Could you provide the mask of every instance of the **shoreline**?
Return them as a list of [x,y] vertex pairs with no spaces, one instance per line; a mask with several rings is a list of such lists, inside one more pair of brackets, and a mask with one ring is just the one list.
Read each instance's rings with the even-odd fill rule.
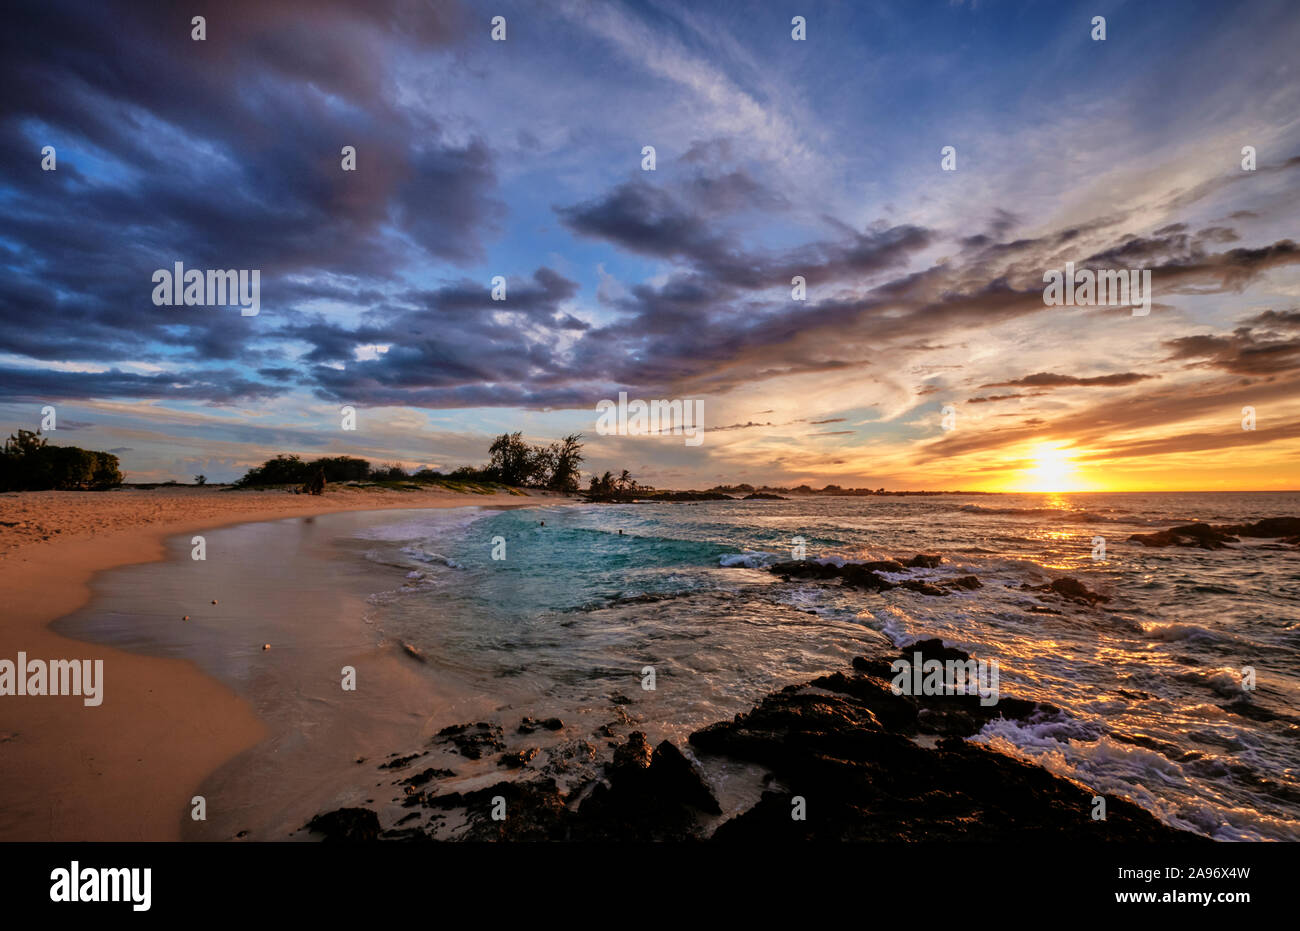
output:
[[126,490],[115,492],[29,492],[0,494],[0,590],[7,592],[1,656],[23,651],[31,658],[101,660],[111,672],[111,697],[98,707],[85,707],[80,696],[7,696],[0,704],[0,796],[7,800],[0,814],[0,839],[7,841],[180,841],[182,824],[196,789],[226,763],[262,742],[271,732],[247,701],[189,660],[144,655],[55,633],[50,625],[89,603],[95,575],[110,569],[165,560],[167,540],[180,535],[262,521],[347,511],[454,508],[470,506],[523,507],[567,503],[571,499],[541,495],[475,495],[440,491],[402,492],[334,487],[319,497],[268,491],[199,490],[183,486],[179,489]]

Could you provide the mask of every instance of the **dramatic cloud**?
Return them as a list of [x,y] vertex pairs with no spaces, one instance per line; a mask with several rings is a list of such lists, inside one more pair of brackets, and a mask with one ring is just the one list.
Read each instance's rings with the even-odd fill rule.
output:
[[1290,372],[1300,367],[1300,311],[1293,310],[1283,311],[1269,310],[1246,319],[1228,335],[1189,335],[1165,341],[1164,346],[1171,350],[1170,360],[1185,361],[1193,368],[1213,368],[1241,375],[1267,376]]
[[[1083,377],[1046,373],[1038,373],[1007,381],[983,384],[981,388],[1022,386],[1027,387],[1093,386],[1112,387],[1131,385],[1157,376],[1128,372],[1101,376]],[[1015,397],[1015,394],[1002,397]]]
[[[482,140],[451,141],[431,115],[393,105],[399,89],[379,65],[388,58],[443,47],[456,37],[454,8],[416,12],[403,3],[227,4],[209,14],[207,42],[190,39],[190,11],[171,4],[19,4],[0,42],[0,80],[7,89],[0,107],[0,165],[3,169],[9,273],[0,285],[1,350],[38,359],[197,361],[246,359],[262,327],[214,310],[153,307],[151,273],[181,260],[190,268],[257,268],[262,274],[264,313],[274,317],[285,311],[284,295],[302,298],[301,278],[381,282],[407,262],[412,245],[432,258],[465,259],[481,252],[480,235],[501,217],[490,150]],[[341,171],[341,147],[356,145],[363,171]],[[58,169],[44,172],[35,154],[46,144],[56,146]]]

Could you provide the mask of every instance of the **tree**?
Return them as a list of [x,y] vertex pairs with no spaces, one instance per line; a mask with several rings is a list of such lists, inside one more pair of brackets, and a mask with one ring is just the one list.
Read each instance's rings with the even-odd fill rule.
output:
[[116,455],[104,452],[94,452],[95,463],[92,475],[92,487],[96,489],[104,489],[121,485],[125,479],[119,468],[119,461]]
[[604,496],[609,496],[614,494],[615,489],[613,476],[610,471],[606,471],[598,480],[594,475],[591,481],[590,491],[594,494]]
[[309,478],[314,478],[319,471],[323,470],[327,481],[336,483],[351,481],[364,481],[371,477],[371,466],[366,460],[348,456],[318,458],[308,464],[306,470]]
[[653,491],[652,486],[643,485],[634,480],[629,471],[623,469],[621,473],[616,479],[611,472],[607,471],[600,477],[592,476],[587,494],[593,499],[621,501],[631,500],[635,495],[647,493]]
[[37,455],[41,449],[46,447],[47,441],[39,435],[39,431],[34,433],[30,431],[19,429],[17,436],[10,435],[4,446],[4,454],[21,457],[25,457]]
[[522,440],[521,431],[510,434],[502,434],[489,446],[490,460],[487,470],[501,483],[516,486],[524,486],[532,483],[536,476],[538,461],[537,451]]
[[205,475],[201,474],[194,475],[194,484],[199,486],[205,485],[207,480]]
[[579,465],[583,460],[581,438],[582,434],[570,434],[558,443],[551,446],[548,452],[550,476],[546,487],[569,495],[576,492],[579,486]]
[[558,444],[553,444],[549,447],[536,446],[532,447],[531,472],[529,484],[538,486],[549,487],[551,476],[553,475],[555,458],[558,453]]
[[267,460],[260,466],[255,466],[236,482],[236,486],[243,487],[284,484],[301,484],[308,479],[308,468],[300,456],[279,454],[272,459]]

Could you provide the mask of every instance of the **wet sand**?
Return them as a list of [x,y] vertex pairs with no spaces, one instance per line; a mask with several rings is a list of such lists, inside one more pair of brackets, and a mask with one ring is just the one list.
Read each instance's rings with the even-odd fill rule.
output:
[[[168,539],[243,522],[342,511],[479,506],[534,506],[564,501],[553,497],[458,495],[440,489],[415,492],[336,488],[317,498],[277,492],[237,492],[183,487],[92,493],[24,493],[0,495],[0,588],[6,608],[0,627],[0,657],[14,658],[21,649],[31,658],[104,660],[104,703],[87,708],[80,697],[4,696],[0,709],[0,840],[85,841],[182,839],[192,799],[207,778],[234,757],[257,746],[274,732],[252,703],[187,659],[142,655],[123,648],[82,641],[50,629],[50,623],[78,611],[90,599],[95,575],[108,569],[188,555],[188,539],[168,544]],[[152,592],[140,593],[140,611],[158,613]],[[392,688],[408,678],[395,671]],[[310,599],[311,587],[296,590]],[[353,664],[365,669],[368,657]]]

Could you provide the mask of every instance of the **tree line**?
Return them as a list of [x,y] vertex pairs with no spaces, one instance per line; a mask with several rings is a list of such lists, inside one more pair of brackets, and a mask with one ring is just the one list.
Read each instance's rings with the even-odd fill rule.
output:
[[654,491],[652,486],[638,484],[627,470],[623,470],[617,478],[608,470],[600,477],[592,476],[587,494],[591,500],[612,501],[634,498]]
[[[489,462],[479,467],[463,466],[445,474],[428,468],[410,471],[395,463],[373,466],[367,460],[347,455],[307,459],[295,454],[279,454],[248,470],[233,486],[246,488],[279,485],[309,485],[315,482],[415,482],[420,483],[465,482],[545,489],[567,494],[579,492],[580,464],[584,461],[582,435],[576,432],[548,445],[528,444],[518,431],[498,436],[489,447]],[[69,446],[51,446],[39,432],[20,430],[0,447],[0,491],[102,489],[119,486],[124,482],[117,455]],[[625,499],[654,490],[635,481],[626,469],[618,477],[608,470],[601,476],[592,476],[586,495],[603,500]],[[206,484],[205,476],[195,476],[195,484]]]
[[287,484],[307,484],[322,476],[326,482],[407,481],[436,483],[448,480],[546,489],[571,494],[579,488],[579,464],[583,461],[581,434],[572,434],[550,445],[531,445],[523,440],[521,431],[498,436],[489,447],[489,462],[481,467],[463,466],[447,474],[427,468],[409,472],[397,463],[375,467],[363,459],[347,456],[325,457],[305,461],[301,456],[280,454],[251,469],[235,483],[237,488]]
[[39,433],[20,429],[16,435],[10,435],[0,450],[0,491],[49,490],[101,490],[121,485],[123,481],[117,456],[107,452],[94,451],[72,446],[52,446]]

